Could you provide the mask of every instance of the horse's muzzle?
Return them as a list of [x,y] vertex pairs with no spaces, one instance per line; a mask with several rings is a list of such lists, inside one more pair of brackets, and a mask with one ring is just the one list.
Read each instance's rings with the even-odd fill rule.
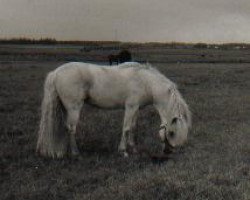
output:
[[168,139],[166,139],[164,145],[163,153],[165,154],[169,154],[173,152],[174,147],[169,143]]

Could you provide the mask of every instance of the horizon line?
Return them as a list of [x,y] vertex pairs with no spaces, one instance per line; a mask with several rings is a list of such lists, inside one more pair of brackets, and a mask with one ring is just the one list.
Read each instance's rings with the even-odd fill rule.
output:
[[0,43],[3,42],[19,42],[23,41],[24,42],[43,42],[48,41],[58,43],[93,43],[97,42],[104,43],[124,43],[143,44],[171,44],[188,45],[197,44],[216,45],[222,45],[229,44],[233,45],[241,44],[250,45],[250,42],[207,42],[201,41],[193,42],[173,41],[161,41],[163,42],[157,41],[149,41],[141,42],[129,41],[109,40],[76,40],[72,39],[68,40],[59,40],[55,38],[46,37],[36,38],[24,37],[20,37],[2,38],[0,36]]

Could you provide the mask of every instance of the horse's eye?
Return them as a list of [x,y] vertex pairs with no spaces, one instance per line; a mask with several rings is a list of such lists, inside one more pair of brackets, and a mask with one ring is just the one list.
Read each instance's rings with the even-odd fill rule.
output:
[[171,132],[170,130],[169,135],[172,139],[173,138],[175,134],[172,130]]

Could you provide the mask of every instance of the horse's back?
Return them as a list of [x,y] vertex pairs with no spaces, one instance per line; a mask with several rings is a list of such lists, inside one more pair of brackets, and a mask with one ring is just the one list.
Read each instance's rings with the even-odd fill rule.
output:
[[128,68],[119,66],[114,67],[101,67],[96,70],[91,71],[93,79],[93,84],[90,89],[89,94],[94,103],[100,105],[104,107],[123,107],[127,102],[132,100],[132,98],[139,98],[139,96],[143,91],[143,87],[140,86],[140,82],[139,78],[135,73],[133,69],[129,67]]
[[119,70],[113,68],[86,63],[79,63],[68,63],[61,66],[55,70],[56,76],[55,84],[59,95],[63,102],[78,101],[85,101],[86,103],[93,104],[100,107],[108,107],[121,106],[124,104],[127,94],[126,81],[121,73],[118,73]]

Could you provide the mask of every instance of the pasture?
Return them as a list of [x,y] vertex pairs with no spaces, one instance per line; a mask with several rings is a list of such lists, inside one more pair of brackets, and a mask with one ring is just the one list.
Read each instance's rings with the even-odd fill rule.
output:
[[[77,200],[92,199],[213,199],[230,199],[245,200],[250,199],[250,89],[250,63],[236,63],[217,64],[205,63],[151,63],[156,67],[177,85],[193,114],[193,126],[186,145],[172,154],[170,159],[165,162],[155,162],[143,153],[124,158],[117,153],[123,118],[123,110],[101,110],[87,106],[83,107],[83,113],[77,129],[77,142],[81,150],[82,160],[77,160],[68,158],[56,160],[42,158],[35,154],[38,127],[40,116],[40,106],[43,93],[43,84],[46,73],[58,66],[63,62],[1,62],[0,67],[0,164],[1,168],[0,199],[6,200],[15,199],[34,199],[38,200],[51,199],[73,199]],[[159,142],[155,136],[161,122],[153,107],[147,107],[140,111],[136,132],[138,142],[148,147],[151,152],[158,151]]]

